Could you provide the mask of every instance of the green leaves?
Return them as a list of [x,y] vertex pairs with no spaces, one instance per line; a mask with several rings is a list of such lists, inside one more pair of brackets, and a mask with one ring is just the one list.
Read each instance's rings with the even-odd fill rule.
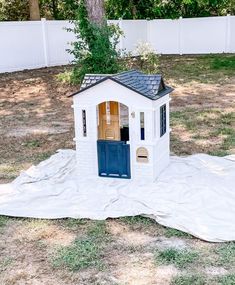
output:
[[121,32],[114,25],[108,26],[106,22],[101,26],[99,26],[89,21],[88,16],[84,2],[83,0],[80,3],[77,16],[77,20],[73,22],[75,26],[73,30],[76,36],[76,41],[73,45],[73,49],[68,51],[75,57],[74,64],[75,62],[76,66],[73,71],[72,78],[72,83],[80,83],[86,73],[101,73],[105,74],[114,73],[118,72],[121,68],[120,64],[118,60],[119,56],[117,49],[118,40]]

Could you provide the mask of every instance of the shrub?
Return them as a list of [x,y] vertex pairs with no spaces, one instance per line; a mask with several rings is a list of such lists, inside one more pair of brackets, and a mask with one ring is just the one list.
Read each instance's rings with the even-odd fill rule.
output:
[[73,44],[73,49],[67,50],[75,57],[74,62],[76,66],[73,70],[72,74],[71,81],[75,83],[80,83],[86,73],[98,73],[109,74],[115,73],[121,70],[120,64],[118,60],[119,56],[117,49],[118,40],[121,32],[115,25],[109,25],[104,21],[104,25],[97,25],[89,21],[87,11],[83,0],[81,0],[80,3],[77,16],[77,20],[73,22],[74,24],[74,29],[67,29],[74,32],[76,40]]
[[138,57],[139,55],[140,68],[142,71],[148,74],[154,74],[159,72],[159,55],[157,54],[149,43],[140,42],[137,46],[134,52]]

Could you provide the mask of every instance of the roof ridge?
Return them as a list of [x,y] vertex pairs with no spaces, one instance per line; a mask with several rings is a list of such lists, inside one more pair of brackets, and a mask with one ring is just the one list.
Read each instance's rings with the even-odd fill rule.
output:
[[114,74],[96,74],[90,73],[86,73],[85,76],[111,76]]
[[128,73],[137,72],[141,74],[144,74],[140,71],[135,69],[130,69],[132,70],[128,70],[117,73],[112,76],[116,76]]

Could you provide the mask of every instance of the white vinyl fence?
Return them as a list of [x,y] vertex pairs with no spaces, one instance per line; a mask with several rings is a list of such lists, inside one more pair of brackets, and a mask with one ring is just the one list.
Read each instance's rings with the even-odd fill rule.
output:
[[[129,52],[134,50],[138,42],[149,42],[158,53],[163,54],[196,54],[219,53],[235,53],[235,16],[228,15],[223,17],[190,18],[173,20],[168,19],[158,20],[113,20],[108,22],[118,24],[124,33],[119,42],[119,48],[124,49]],[[74,39],[74,35],[70,32],[66,32],[66,28],[71,27],[70,21],[47,21],[43,18],[41,21],[27,22],[0,22],[0,72],[6,72],[50,66],[54,66],[67,64],[72,61],[72,56],[65,50],[71,47],[71,43]]]

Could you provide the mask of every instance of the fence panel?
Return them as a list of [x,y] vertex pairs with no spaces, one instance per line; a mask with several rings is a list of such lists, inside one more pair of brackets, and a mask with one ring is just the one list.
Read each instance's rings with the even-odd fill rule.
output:
[[225,52],[226,48],[226,17],[211,17],[209,18],[201,18],[189,19],[191,18],[181,20],[181,50],[183,54],[195,54],[214,53],[218,53]]
[[66,28],[72,27],[72,25],[68,22],[70,21],[45,21],[47,22],[46,27],[46,37],[48,58],[49,60],[48,65],[52,66],[61,65],[71,62],[73,58],[71,54],[70,54],[65,50],[71,48],[71,43],[74,42],[75,38],[73,33],[66,30]]
[[35,68],[41,67],[45,65],[44,53],[43,46],[43,36],[41,26],[41,21],[36,21],[34,22],[10,22],[0,24],[0,36],[1,40],[0,47],[0,72],[12,71],[19,70]]
[[229,39],[230,37],[229,44],[229,52],[234,53],[235,53],[235,16],[230,16],[230,28]]
[[178,54],[180,53],[179,40],[179,20],[153,20],[148,22],[149,28],[148,35],[149,41],[157,52],[163,54]]
[[147,40],[147,21],[145,20],[123,20],[121,25],[121,29],[122,29],[124,33],[123,42],[123,48],[128,52],[134,51],[136,49],[136,45],[140,42],[146,42]]
[[[159,54],[193,54],[212,53],[235,52],[235,16],[228,16],[221,17],[189,18],[188,19],[166,20],[112,20],[108,22],[116,24],[124,31],[124,36],[120,37],[119,48],[124,49],[128,52],[133,52],[138,42],[149,42]],[[0,72],[7,72],[49,66],[53,66],[67,64],[71,62],[73,58],[66,50],[71,47],[70,43],[74,41],[74,36],[72,32],[67,32],[65,28],[72,26],[68,21],[47,21],[43,18],[41,21],[23,22],[0,22],[0,36],[1,40],[0,47]]]

